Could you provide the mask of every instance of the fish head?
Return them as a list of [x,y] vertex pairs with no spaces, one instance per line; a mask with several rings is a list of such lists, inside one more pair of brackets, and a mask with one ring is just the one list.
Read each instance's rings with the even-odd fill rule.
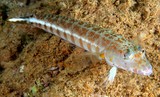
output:
[[152,74],[152,67],[150,63],[146,57],[145,51],[140,48],[140,46],[134,46],[133,48],[129,48],[122,52],[118,52],[117,54],[117,51],[112,52],[112,55],[109,51],[108,54],[109,54],[108,56],[106,52],[106,58],[105,58],[107,62],[108,63],[113,65],[119,68],[121,68],[125,70],[133,72],[139,74],[144,75],[148,75]]

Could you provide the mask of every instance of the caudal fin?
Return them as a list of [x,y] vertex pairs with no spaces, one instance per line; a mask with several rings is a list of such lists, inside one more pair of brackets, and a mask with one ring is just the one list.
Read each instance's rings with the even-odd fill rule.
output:
[[13,22],[26,23],[32,23],[37,22],[37,19],[33,17],[20,17],[16,18],[12,18],[8,19],[9,22]]
[[11,18],[7,21],[14,22],[28,22],[29,20],[29,18]]

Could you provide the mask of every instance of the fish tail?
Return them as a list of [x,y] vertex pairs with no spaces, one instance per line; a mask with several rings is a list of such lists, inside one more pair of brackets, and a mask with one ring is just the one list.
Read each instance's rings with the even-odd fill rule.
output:
[[37,20],[33,17],[20,17],[16,18],[12,18],[8,19],[9,22],[13,22],[26,23],[31,23],[35,20]]

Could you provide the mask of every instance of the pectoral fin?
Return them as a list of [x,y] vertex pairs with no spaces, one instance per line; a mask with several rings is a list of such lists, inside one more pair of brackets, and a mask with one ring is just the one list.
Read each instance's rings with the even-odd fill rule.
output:
[[117,72],[117,67],[114,66],[110,69],[108,77],[108,80],[111,84],[113,82]]

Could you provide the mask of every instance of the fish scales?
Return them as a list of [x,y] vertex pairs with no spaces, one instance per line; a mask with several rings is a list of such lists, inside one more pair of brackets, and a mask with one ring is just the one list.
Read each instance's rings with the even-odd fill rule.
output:
[[49,15],[44,17],[39,16],[35,17],[13,18],[9,19],[9,21],[14,22],[25,22],[30,23],[37,27],[42,29],[48,32],[56,35],[80,47],[85,49],[86,50],[94,53],[98,53],[101,58],[104,58],[109,65],[113,66],[110,71],[108,77],[109,82],[113,82],[113,80],[116,74],[117,68],[120,68],[129,71],[139,74],[145,75],[149,75],[152,74],[152,67],[150,63],[146,57],[145,52],[139,45],[135,45],[135,44],[125,39],[122,35],[113,33],[112,30],[106,28],[102,28],[98,26],[77,20],[69,18],[62,16],[53,15]]
[[[126,42],[126,40],[122,37],[118,38],[116,35],[111,32],[111,30],[102,28],[97,26],[80,21],[69,18],[68,18],[61,16],[54,16],[52,20],[52,21],[45,22],[44,24],[40,24],[35,22],[33,22],[33,26],[34,24],[35,26],[43,29],[64,39],[82,48],[83,48],[88,51],[93,52],[103,53],[103,52],[106,48],[107,44],[108,45],[108,49],[117,49],[116,45],[121,45],[123,44],[118,42]],[[55,27],[46,23],[48,23],[53,24],[58,27]],[[117,38],[117,40],[113,40]],[[112,46],[109,45],[113,44],[112,45]]]

